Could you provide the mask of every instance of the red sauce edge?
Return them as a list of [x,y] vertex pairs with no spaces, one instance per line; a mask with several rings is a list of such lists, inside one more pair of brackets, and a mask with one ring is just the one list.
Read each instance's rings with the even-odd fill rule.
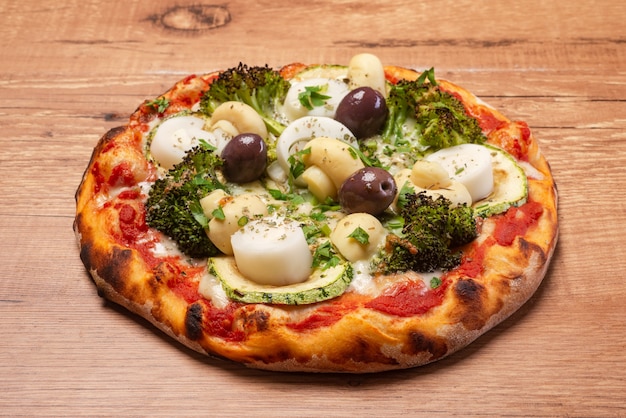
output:
[[424,314],[433,308],[440,305],[443,301],[444,297],[449,281],[444,278],[440,286],[434,289],[425,289],[426,285],[420,281],[414,281],[408,280],[397,283],[388,291],[384,294],[373,299],[366,304],[365,307],[381,312],[401,317],[407,317]]
[[326,305],[321,305],[311,314],[301,321],[294,323],[288,323],[286,326],[290,329],[300,332],[312,330],[319,328],[333,325],[340,320],[347,314],[357,309],[361,305],[355,298],[351,298],[346,294],[343,296],[338,298]]
[[494,233],[494,237],[497,243],[502,246],[507,246],[512,245],[516,237],[525,235],[528,230],[541,216],[543,212],[543,207],[540,203],[531,201],[519,207],[512,207],[497,219]]
[[128,186],[132,186],[136,183],[135,180],[134,174],[132,170],[132,165],[128,161],[124,161],[112,168],[110,178],[109,176],[108,184],[112,186],[121,185]]

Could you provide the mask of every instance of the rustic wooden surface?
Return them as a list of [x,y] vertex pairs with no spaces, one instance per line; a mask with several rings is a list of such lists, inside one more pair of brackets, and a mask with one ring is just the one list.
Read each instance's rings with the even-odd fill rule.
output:
[[[209,416],[422,416],[449,415],[626,416],[626,206],[623,199],[626,150],[626,3],[612,0],[592,1],[577,0],[497,2],[476,0],[270,1],[214,0],[122,1],[86,0],[4,0],[0,7],[0,415]],[[155,96],[186,75],[230,67],[240,62],[277,66],[294,61],[346,63],[352,54],[365,51],[377,53],[384,62],[424,69],[434,65],[438,75],[464,85],[512,118],[528,121],[550,161],[559,186],[561,235],[552,266],[537,294],[521,310],[462,352],[424,368],[372,375],[320,375],[268,373],[202,357],[169,340],[137,318],[99,298],[80,261],[73,233],[74,193],[95,143],[106,130],[121,124],[142,100]]]

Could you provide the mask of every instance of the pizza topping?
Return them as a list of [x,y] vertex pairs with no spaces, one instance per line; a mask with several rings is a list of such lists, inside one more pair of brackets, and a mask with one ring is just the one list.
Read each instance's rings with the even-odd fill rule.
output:
[[384,242],[387,232],[379,220],[374,216],[364,213],[353,213],[341,219],[337,224],[330,236],[331,242],[348,261],[354,262],[368,260],[376,253]]
[[138,208],[134,207],[132,204],[126,203],[120,203],[116,205],[119,216],[119,225],[120,231],[125,242],[131,243],[137,240],[137,239],[148,231],[148,227],[145,222],[145,218],[142,207]]
[[208,222],[208,230],[207,234],[212,243],[223,253],[229,255],[233,255],[233,249],[231,241],[232,235],[249,222],[256,218],[260,218],[268,214],[266,203],[257,195],[251,193],[244,193],[234,196],[220,199],[217,203],[217,207],[213,208],[211,204],[206,201],[203,201],[202,209],[205,217],[210,220]]
[[361,306],[361,301],[359,297],[350,297],[346,295],[339,300],[332,301],[322,304],[313,311],[304,313],[306,315],[292,315],[293,322],[287,323],[286,326],[293,331],[303,332],[315,330],[333,325]]
[[282,108],[281,109],[289,121],[292,121],[305,116],[313,116],[334,118],[337,107],[343,98],[349,91],[348,85],[344,81],[330,78],[312,78],[293,83],[287,94]]
[[338,195],[339,201],[343,210],[348,213],[364,212],[375,216],[383,213],[395,199],[397,191],[397,185],[392,175],[387,171],[381,168],[375,167],[365,167],[356,171],[343,182],[339,190]]
[[415,81],[402,80],[390,87],[387,103],[389,114],[382,132],[383,141],[404,151],[408,151],[418,156],[423,154],[463,143],[484,143],[486,139],[477,120],[467,113],[462,103],[452,95],[438,88],[432,71],[427,71]]
[[268,131],[264,121],[254,108],[245,103],[234,101],[228,101],[219,105],[213,112],[209,123],[213,125],[220,121],[227,121],[235,128],[238,133],[253,133],[263,138],[268,138]]
[[205,114],[212,114],[223,102],[236,101],[244,103],[252,107],[262,119],[271,135],[279,135],[284,129],[285,123],[279,115],[279,108],[284,101],[291,84],[277,71],[271,69],[267,66],[263,67],[256,66],[250,67],[241,63],[236,67],[221,72],[217,78],[211,82],[209,88],[201,98],[200,107]]
[[[338,190],[345,180],[358,170],[364,167],[364,165],[360,158],[350,150],[354,149],[348,144],[338,139],[328,137],[317,137],[308,142],[305,149],[309,150],[303,157],[303,161],[306,167],[316,166],[322,170],[329,178]],[[335,199],[336,195],[331,197]]]
[[190,116],[179,116],[166,119],[157,127],[155,132],[151,139],[150,146],[150,152],[153,158],[164,168],[169,170],[182,161],[186,152],[198,145],[201,139],[207,139],[212,134],[202,129],[206,122],[203,118],[189,115]]
[[251,133],[242,133],[228,141],[221,154],[223,161],[223,173],[227,180],[236,183],[247,183],[258,179],[265,171],[267,163],[267,147],[265,142],[259,134]]
[[336,111],[335,119],[343,124],[358,138],[368,138],[380,133],[387,117],[388,112],[385,98],[382,93],[370,87],[360,87],[349,92],[342,100],[339,104]]
[[[438,163],[428,162],[424,160],[418,160],[411,169],[404,169],[398,172],[394,177],[397,184],[402,185],[394,201],[394,208],[397,212],[402,205],[406,195],[412,193],[412,194],[423,193],[435,199],[441,196],[449,200],[452,206],[468,205],[472,205],[472,200],[468,190],[463,184],[458,181],[450,179],[442,168]],[[440,168],[435,168],[438,164]],[[441,171],[444,171],[443,176]]]
[[200,279],[198,287],[198,292],[201,296],[210,301],[214,307],[222,309],[230,303],[230,300],[223,288],[220,281],[206,270]]
[[289,285],[279,286],[260,284],[243,275],[237,266],[234,257],[215,257],[209,259],[209,272],[220,280],[227,295],[233,300],[248,303],[267,303],[296,305],[313,303],[333,298],[342,294],[348,287],[352,278],[352,267],[350,263],[340,263],[326,269],[315,268],[306,281]]
[[212,148],[196,147],[189,152],[181,162],[152,184],[146,204],[146,221],[149,226],[163,233],[175,241],[182,252],[192,257],[205,257],[217,254],[219,250],[210,241],[205,231],[208,221],[198,200],[212,191],[224,187],[217,178],[216,170],[221,164],[221,160],[214,153]]
[[525,234],[529,227],[535,223],[543,213],[543,207],[538,202],[530,202],[518,207],[512,207],[497,220],[494,236],[498,244],[505,246],[511,245],[517,236],[521,236]]
[[426,160],[418,160],[413,166],[409,177],[412,184],[424,189],[434,190],[449,187],[452,183],[447,171],[443,167],[443,166],[436,161]]
[[471,195],[472,203],[487,197],[492,192],[494,183],[493,178],[493,172],[490,151],[483,146],[475,144],[462,144],[440,150],[426,157],[430,161],[438,162],[447,172],[450,178],[457,180],[465,186]]
[[313,258],[303,231],[298,222],[282,217],[273,216],[250,221],[231,236],[232,248],[238,270],[248,279],[260,284],[278,286],[283,286],[302,282],[308,279],[311,272]]
[[400,235],[391,233],[387,236],[386,243],[382,251],[378,254],[377,267],[379,273],[385,274],[405,271],[430,272],[440,269],[448,270],[458,266],[460,259],[460,254],[455,249],[474,240],[477,236],[476,222],[471,207],[465,205],[455,206],[447,199],[441,196],[434,198],[423,192],[417,194],[411,193],[404,195],[400,214],[404,222]]
[[323,106],[326,102],[326,101],[332,97],[324,94],[327,89],[327,85],[322,86],[305,86],[305,90],[298,94],[298,99],[301,104],[307,109],[311,110],[315,107],[319,106]]
[[494,186],[492,191],[489,195],[473,204],[473,207],[477,216],[488,217],[504,212],[512,206],[519,206],[526,203],[528,195],[528,181],[524,168],[514,160],[512,156],[502,149],[489,145],[484,145],[489,152],[493,169]]
[[331,118],[323,117],[306,116],[296,120],[289,124],[278,138],[276,142],[276,155],[277,161],[284,172],[283,174],[284,180],[291,167],[290,160],[291,156],[304,149],[305,144],[314,138],[319,137],[326,137],[338,139],[350,144],[356,144],[356,139],[352,133],[341,123]]
[[422,280],[404,280],[397,283],[377,297],[368,302],[365,306],[371,309],[401,317],[406,317],[423,314],[435,307],[440,305],[443,300],[447,286],[447,281],[438,280],[436,287],[428,289]]
[[348,66],[348,75],[350,87],[353,90],[362,87],[369,87],[386,96],[386,88],[387,84],[383,65],[379,58],[373,54],[363,53],[352,57]]
[[330,177],[318,166],[313,165],[303,171],[299,178],[305,183],[309,190],[320,202],[333,201],[337,195],[337,188]]

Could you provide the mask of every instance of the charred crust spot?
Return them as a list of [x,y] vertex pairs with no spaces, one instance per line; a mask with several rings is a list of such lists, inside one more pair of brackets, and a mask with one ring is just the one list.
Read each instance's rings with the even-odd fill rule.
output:
[[269,325],[270,313],[263,310],[257,310],[251,304],[250,309],[240,309],[235,315],[235,327],[243,331],[247,334],[251,334],[264,331],[268,329]]
[[154,279],[158,282],[167,283],[171,279],[176,277],[176,275],[168,262],[161,262],[155,267],[153,271],[154,275]]
[[[120,292],[124,289],[125,285],[124,277],[128,274],[128,268],[133,256],[132,250],[128,249],[121,249],[117,247],[113,247],[109,257],[101,262],[95,262],[102,268],[98,269],[98,274],[118,292]],[[90,251],[90,256],[94,255],[92,251]]]
[[203,333],[202,323],[203,319],[203,310],[202,306],[198,303],[194,303],[188,307],[185,317],[185,328],[186,336],[191,340],[195,341],[201,338]]
[[[294,357],[294,355],[291,351],[285,350],[279,350],[274,352],[271,358],[270,362],[282,362],[287,361]],[[302,362],[304,361],[300,360],[298,361]]]
[[448,347],[444,339],[430,336],[418,331],[413,331],[408,334],[408,346],[411,354],[415,355],[420,353],[427,352],[432,354],[431,360],[436,360],[445,356],[448,351]]
[[484,304],[484,300],[487,296],[484,286],[473,279],[460,279],[454,287],[454,291],[459,301],[457,309],[458,319],[467,329],[476,330],[482,328],[485,324],[489,315]]
[[373,344],[368,340],[361,338],[356,338],[353,343],[348,346],[348,350],[342,355],[337,358],[336,362],[340,363],[344,361],[348,358],[356,362],[368,363],[373,362],[384,364],[397,364],[397,360],[393,358],[388,357],[381,353],[379,345],[375,343]]
[[528,241],[521,236],[518,241],[519,243],[519,247],[520,251],[528,261],[533,253],[537,254],[540,258],[538,262],[541,266],[547,262],[547,255],[540,246],[537,245]]
[[106,133],[104,135],[101,140],[102,143],[105,144],[112,140],[123,133],[126,129],[126,127],[124,126],[119,126],[111,129]]
[[88,271],[92,270],[93,263],[92,260],[92,250],[93,246],[90,242],[86,242],[81,245],[80,252],[80,258],[83,263]]
[[478,302],[480,302],[480,295],[484,288],[474,280],[470,278],[471,279],[463,279],[458,281],[455,287],[455,291],[458,297],[465,302],[473,304],[478,298]]
[[268,329],[268,325],[269,315],[266,311],[256,311],[247,318],[247,325],[256,330],[257,331],[263,331]]

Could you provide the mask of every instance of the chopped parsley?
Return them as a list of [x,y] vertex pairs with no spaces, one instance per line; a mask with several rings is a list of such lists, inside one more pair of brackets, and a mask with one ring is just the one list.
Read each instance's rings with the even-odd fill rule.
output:
[[306,86],[304,91],[299,94],[298,97],[299,102],[307,109],[311,110],[315,107],[325,106],[327,100],[331,98],[330,96],[323,94],[329,86],[325,85],[323,86]]
[[217,219],[220,220],[224,220],[225,218],[225,214],[222,207],[220,206],[212,211],[212,216]]
[[317,247],[314,253],[312,267],[315,268],[319,267],[323,270],[339,265],[341,261],[335,252],[330,241],[326,241]]
[[306,168],[303,160],[305,155],[311,154],[311,148],[305,148],[305,149],[297,152],[289,157],[288,160],[290,167],[290,179],[295,179],[302,175]]
[[442,283],[440,278],[436,277],[432,277],[430,281],[430,285],[431,289],[435,289],[439,287],[441,284]]
[[170,103],[170,101],[166,98],[162,97],[153,100],[146,103],[146,105],[152,108],[158,112],[159,113],[163,113],[169,107]]
[[362,245],[367,245],[369,242],[369,234],[363,229],[359,226],[350,234],[349,233],[348,237],[352,238]]

